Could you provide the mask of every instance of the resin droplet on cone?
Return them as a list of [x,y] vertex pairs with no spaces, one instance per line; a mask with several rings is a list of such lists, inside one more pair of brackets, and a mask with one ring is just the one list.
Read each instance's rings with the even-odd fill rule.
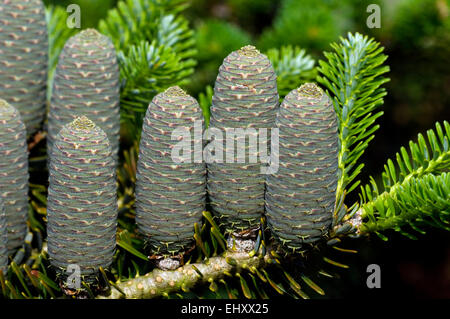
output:
[[72,121],[79,116],[86,116],[98,125],[107,135],[111,145],[113,156],[116,162],[118,158],[119,142],[120,118],[119,111],[120,107],[119,86],[119,71],[115,49],[109,38],[92,29],[88,29],[79,33],[68,40],[59,58],[58,65],[55,71],[54,85],[48,119],[48,149],[50,154],[56,136],[64,125]]
[[277,116],[276,125],[279,130],[279,168],[277,172],[267,176],[266,203],[267,222],[275,238],[288,250],[297,250],[302,248],[304,244],[317,242],[322,236],[326,234],[331,224],[333,211],[335,206],[336,191],[338,176],[338,125],[334,108],[327,95],[315,84],[308,83],[289,93],[282,103]]
[[64,126],[54,140],[54,145],[49,164],[49,181],[47,215],[48,250],[51,264],[64,276],[68,266],[73,264],[79,266],[84,280],[89,281],[94,278],[100,266],[105,268],[111,265],[116,245],[117,203],[115,165],[107,136],[103,130],[85,117],[81,117]]
[[41,0],[0,0],[0,55],[1,59],[0,68],[0,98],[5,100],[19,110],[29,136],[38,131],[45,116],[46,108],[46,93],[48,50],[48,41],[46,20],[44,4]]
[[28,184],[29,180],[28,165],[28,153],[26,139],[26,128],[17,109],[3,100],[0,100],[0,197],[3,201],[6,215],[8,234],[8,250],[11,253],[22,245],[27,231],[28,207]]
[[[271,130],[275,124],[276,113],[279,103],[275,73],[272,64],[266,56],[251,46],[247,46],[228,55],[221,66],[215,84],[211,112],[210,128],[216,128],[222,131],[224,140],[230,136],[226,135],[227,129],[240,128],[245,130],[254,129],[248,136],[258,134],[260,129],[267,129],[267,146],[268,150],[271,142]],[[208,192],[213,212],[219,219],[220,224],[229,232],[244,230],[257,226],[264,211],[265,175],[261,173],[261,167],[266,165],[261,160],[261,155],[270,155],[270,151],[258,148],[257,155],[246,141],[242,150],[237,147],[227,151],[234,152],[234,163],[230,163],[224,153],[223,163],[208,163]],[[238,155],[241,151],[245,156],[245,163],[238,163]],[[250,158],[253,154],[258,156],[256,163],[250,163]],[[238,138],[233,138],[236,145]]]
[[[144,121],[141,138],[136,181],[136,221],[141,233],[145,235],[153,255],[175,255],[183,252],[190,247],[194,233],[194,223],[201,223],[202,213],[205,208],[206,186],[206,168],[202,158],[202,134],[204,123],[202,112],[196,100],[177,87],[173,87],[154,97],[148,108]],[[172,150],[181,140],[172,140],[172,134],[178,138],[177,131],[183,136],[189,139],[187,152],[178,155],[185,155],[189,162],[177,163],[172,155]],[[194,134],[195,124],[201,133],[198,140]]]

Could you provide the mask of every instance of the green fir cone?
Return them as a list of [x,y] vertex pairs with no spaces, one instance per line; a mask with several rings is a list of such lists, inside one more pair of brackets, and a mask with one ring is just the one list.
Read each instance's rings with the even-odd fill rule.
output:
[[48,149],[50,154],[56,136],[64,125],[71,122],[78,116],[86,116],[98,125],[107,135],[111,145],[113,157],[117,163],[119,144],[120,116],[119,112],[120,106],[119,94],[120,88],[118,63],[115,49],[110,39],[93,29],[88,29],[79,33],[68,40],[60,56],[55,73],[54,84],[48,120]]
[[6,213],[8,234],[8,250],[11,253],[22,245],[27,231],[28,203],[28,182],[29,178],[28,167],[28,153],[26,139],[26,128],[17,109],[4,100],[0,100],[0,197],[2,198]]
[[[244,142],[246,146],[238,148],[239,138],[233,137],[236,147],[228,149],[225,142],[222,144],[225,150],[222,163],[208,159],[208,191],[211,207],[215,215],[219,217],[219,222],[226,232],[234,232],[249,229],[259,225],[264,209],[265,176],[260,169],[267,164],[262,162],[260,155],[270,155],[271,129],[275,124],[276,114],[279,103],[279,96],[277,90],[276,74],[271,63],[267,57],[252,46],[246,46],[228,55],[221,66],[215,84],[211,113],[210,127],[220,129],[223,135],[224,141],[230,137],[227,132],[234,128],[253,129],[247,136],[259,134],[259,129],[267,129],[267,149],[252,150],[249,142]],[[245,163],[239,162],[238,152],[245,152]],[[225,155],[226,152],[234,152],[232,159],[234,163],[229,161]],[[257,155],[257,162],[251,162],[250,157]]]
[[107,269],[112,263],[116,244],[117,210],[115,163],[106,133],[86,117],[83,116],[64,126],[54,140],[53,152],[50,157],[49,170],[49,181],[47,215],[48,250],[51,264],[56,268],[58,273],[64,278],[69,265],[76,265],[80,267],[81,274],[86,282],[92,281],[95,277],[100,266]]
[[[204,128],[204,121],[201,109],[197,101],[178,87],[172,87],[155,96],[147,109],[142,131],[136,181],[136,220],[139,230],[145,237],[152,254],[165,256],[181,254],[192,242],[195,223],[201,224],[202,213],[205,208],[206,192],[206,168],[202,158],[202,132]],[[172,139],[172,135],[177,132],[173,130],[183,130],[187,148],[181,155],[186,156],[186,162],[178,163],[172,155],[172,150],[180,141]],[[194,134],[194,127],[197,134]]]
[[299,250],[306,244],[311,244],[317,241],[326,234],[331,224],[333,211],[335,207],[336,190],[338,178],[338,126],[337,119],[333,106],[328,97],[316,84],[308,83],[289,93],[284,100],[277,115],[276,126],[279,130],[279,152],[273,155],[278,156],[279,162],[278,171],[267,176],[266,187],[266,211],[268,224],[275,238],[288,250]]
[[46,110],[46,93],[48,50],[48,39],[44,3],[40,0],[0,0],[0,97],[18,109],[27,129],[28,137],[38,131],[44,119]]
[[6,274],[8,262],[8,257],[7,236],[7,228],[6,215],[3,203],[1,199],[0,200],[0,270],[5,274]]

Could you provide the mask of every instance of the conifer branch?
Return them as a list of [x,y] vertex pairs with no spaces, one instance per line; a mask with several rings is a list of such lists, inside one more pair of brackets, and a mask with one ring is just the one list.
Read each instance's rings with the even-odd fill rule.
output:
[[111,288],[111,293],[107,296],[98,296],[97,299],[118,299],[122,298],[131,299],[148,299],[160,296],[176,291],[186,291],[192,288],[198,283],[215,281],[228,275],[232,275],[240,272],[241,270],[260,267],[267,263],[268,257],[259,256],[257,255],[253,256],[245,252],[232,252],[228,251],[223,256],[210,258],[206,261],[202,263],[188,264],[175,270],[169,271],[164,271],[157,269],[145,275],[134,278],[117,284]]
[[385,73],[389,71],[389,67],[383,64],[387,58],[383,53],[383,49],[376,41],[358,33],[354,34],[349,33],[347,39],[341,38],[340,43],[332,43],[333,52],[325,52],[326,61],[320,61],[318,82],[325,86],[333,102],[339,123],[339,138],[340,142],[339,161],[340,175],[337,188],[337,201],[341,202],[345,192],[349,193],[359,185],[359,180],[354,181],[364,166],[364,163],[357,163],[370,142],[374,137],[374,133],[379,127],[375,120],[384,113],[379,110],[387,91],[381,86],[390,79],[384,77]]
[[416,226],[426,224],[440,228],[449,229],[450,191],[448,187],[450,183],[448,174],[450,167],[450,124],[445,120],[442,124],[436,123],[435,130],[428,130],[425,139],[422,134],[418,134],[417,143],[410,141],[409,146],[409,153],[404,146],[396,155],[396,164],[389,158],[382,174],[382,188],[378,187],[375,181],[372,177],[370,183],[361,188],[360,196],[361,200],[362,216],[366,221],[360,230],[367,232],[377,232],[388,229],[394,229],[403,233],[409,237],[414,237],[400,228],[405,225],[409,225],[418,232],[423,232]]

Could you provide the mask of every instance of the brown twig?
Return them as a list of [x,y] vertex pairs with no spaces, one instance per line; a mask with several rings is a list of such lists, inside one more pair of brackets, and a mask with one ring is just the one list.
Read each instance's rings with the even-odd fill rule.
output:
[[39,131],[32,137],[30,139],[28,143],[28,151],[30,151],[38,144],[44,139],[46,138],[47,134],[45,131]]

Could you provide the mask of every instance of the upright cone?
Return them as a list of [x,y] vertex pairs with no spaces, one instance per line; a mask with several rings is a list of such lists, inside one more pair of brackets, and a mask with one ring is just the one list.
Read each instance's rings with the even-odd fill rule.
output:
[[90,281],[94,279],[99,267],[105,268],[112,264],[116,241],[117,213],[116,183],[114,162],[107,136],[103,130],[85,117],[80,117],[63,127],[54,140],[53,152],[50,157],[49,172],[49,181],[47,215],[48,250],[51,263],[64,278],[68,265],[74,265],[78,266],[85,281]]
[[[184,252],[192,242],[195,223],[201,224],[202,213],[205,208],[206,186],[206,168],[202,158],[202,134],[204,122],[201,110],[196,100],[177,87],[172,87],[154,97],[147,111],[144,121],[141,138],[137,171],[136,190],[136,221],[140,231],[146,237],[152,254],[159,255],[176,255]],[[182,142],[186,142],[186,148],[179,154],[177,148]],[[186,156],[186,162],[182,162],[178,155]],[[195,135],[194,128],[199,135]]]
[[119,107],[119,71],[115,49],[110,39],[93,29],[87,29],[79,33],[68,40],[60,56],[55,73],[54,84],[48,120],[48,149],[50,154],[56,136],[64,125],[72,121],[78,116],[86,116],[97,124],[107,134],[112,150],[113,157],[117,161],[118,155],[120,122]]
[[[274,127],[279,98],[277,90],[276,77],[272,64],[267,57],[252,46],[247,46],[228,55],[221,66],[215,84],[211,113],[210,128],[216,128],[222,132],[224,141],[230,137],[230,132],[235,128],[247,130],[249,140],[258,141],[261,137],[259,129],[266,129],[268,145],[270,145],[271,129]],[[266,165],[261,161],[261,155],[271,155],[259,144],[257,152],[241,138],[235,136],[230,138],[236,142],[236,147],[230,147],[224,142],[223,162],[208,160],[208,193],[212,209],[221,224],[227,232],[235,232],[248,229],[258,225],[264,210],[265,175],[261,173],[261,167]],[[239,162],[239,153],[244,154],[245,162]],[[251,156],[259,156],[255,161],[251,162]],[[243,141],[244,145],[240,147],[238,143]],[[228,151],[232,156],[225,156]]]
[[7,237],[7,230],[6,215],[3,203],[1,199],[0,200],[0,270],[4,273],[2,274],[6,274],[8,262],[8,258]]
[[29,136],[36,132],[40,127],[45,116],[46,106],[46,87],[47,77],[48,43],[47,29],[44,4],[41,0],[0,0],[0,97],[18,109],[25,125]]
[[335,111],[327,95],[315,84],[308,83],[293,91],[288,94],[281,105],[277,118],[276,125],[279,129],[279,168],[277,172],[267,176],[266,205],[266,211],[268,224],[274,236],[288,250],[301,250],[304,244],[316,242],[327,232],[332,220],[332,215],[335,204],[337,182],[338,178],[338,137],[337,132],[338,126]]
[[26,129],[18,110],[3,100],[0,100],[0,197],[3,201],[6,215],[6,220],[8,232],[8,249],[10,253],[22,245],[27,231],[28,201],[28,182],[29,178],[28,169],[28,153],[26,139]]

